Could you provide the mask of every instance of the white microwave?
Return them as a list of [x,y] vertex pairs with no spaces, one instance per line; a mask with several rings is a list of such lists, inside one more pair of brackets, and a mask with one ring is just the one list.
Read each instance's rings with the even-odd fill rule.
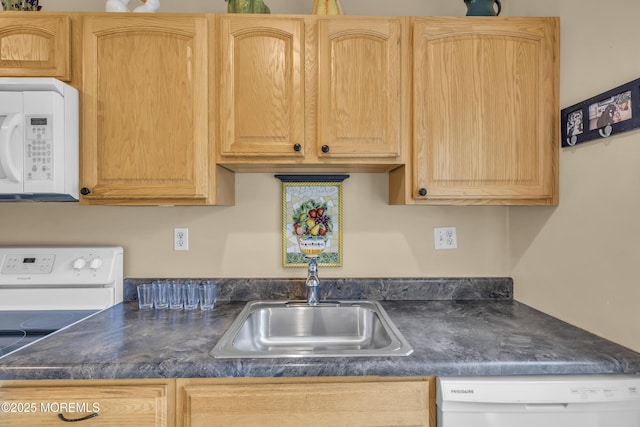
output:
[[77,89],[54,78],[0,78],[0,201],[78,201],[79,177],[79,95]]

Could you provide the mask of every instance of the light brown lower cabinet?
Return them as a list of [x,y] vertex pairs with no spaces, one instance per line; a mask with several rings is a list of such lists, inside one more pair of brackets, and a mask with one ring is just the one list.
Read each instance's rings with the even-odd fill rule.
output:
[[177,427],[234,426],[303,426],[307,427],[318,426],[424,426],[435,427],[435,380],[431,377],[390,378],[386,377],[310,377],[306,378],[227,379],[177,379]]
[[356,427],[363,426],[416,426],[435,427],[435,377],[306,377],[302,378],[248,378],[180,379],[84,380],[42,380],[0,381],[0,427],[33,427],[65,425],[65,420],[79,426],[139,427],[154,426],[181,427],[240,426],[263,427],[306,426]]
[[175,426],[175,380],[146,380],[54,380],[0,381],[0,427],[31,427],[65,425],[65,420],[76,425],[120,427],[127,426],[145,427],[150,426]]

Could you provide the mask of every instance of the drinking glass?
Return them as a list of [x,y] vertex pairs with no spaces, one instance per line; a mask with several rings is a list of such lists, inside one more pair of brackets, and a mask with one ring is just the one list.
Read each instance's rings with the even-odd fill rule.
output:
[[165,309],[169,306],[168,299],[168,283],[162,280],[160,281],[155,281],[152,283],[153,291],[153,297],[154,307],[157,309]]
[[168,285],[168,290],[169,308],[173,310],[181,310],[183,307],[183,295],[182,284],[177,281],[170,281]]
[[149,310],[153,308],[153,288],[151,284],[141,284],[137,286],[139,309],[144,310]]
[[217,283],[207,280],[206,280],[201,283],[199,288],[200,292],[200,307],[202,311],[207,311],[212,310],[215,306],[216,301],[217,297]]
[[197,309],[199,302],[199,290],[198,283],[192,280],[188,280],[182,285],[184,309],[187,310],[193,310]]

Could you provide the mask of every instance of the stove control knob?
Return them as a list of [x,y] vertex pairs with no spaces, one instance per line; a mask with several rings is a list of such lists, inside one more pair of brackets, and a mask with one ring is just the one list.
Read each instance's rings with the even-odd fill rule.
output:
[[86,265],[86,260],[83,258],[77,258],[73,263],[73,269],[75,270],[79,270],[83,269]]
[[94,258],[94,259],[90,261],[89,267],[93,270],[96,270],[102,266],[102,260],[99,258]]

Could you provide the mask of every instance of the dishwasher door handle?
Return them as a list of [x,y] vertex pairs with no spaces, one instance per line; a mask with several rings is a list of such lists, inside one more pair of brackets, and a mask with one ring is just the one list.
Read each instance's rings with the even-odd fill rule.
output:
[[559,411],[566,410],[570,404],[567,403],[525,403],[525,407],[527,411]]

